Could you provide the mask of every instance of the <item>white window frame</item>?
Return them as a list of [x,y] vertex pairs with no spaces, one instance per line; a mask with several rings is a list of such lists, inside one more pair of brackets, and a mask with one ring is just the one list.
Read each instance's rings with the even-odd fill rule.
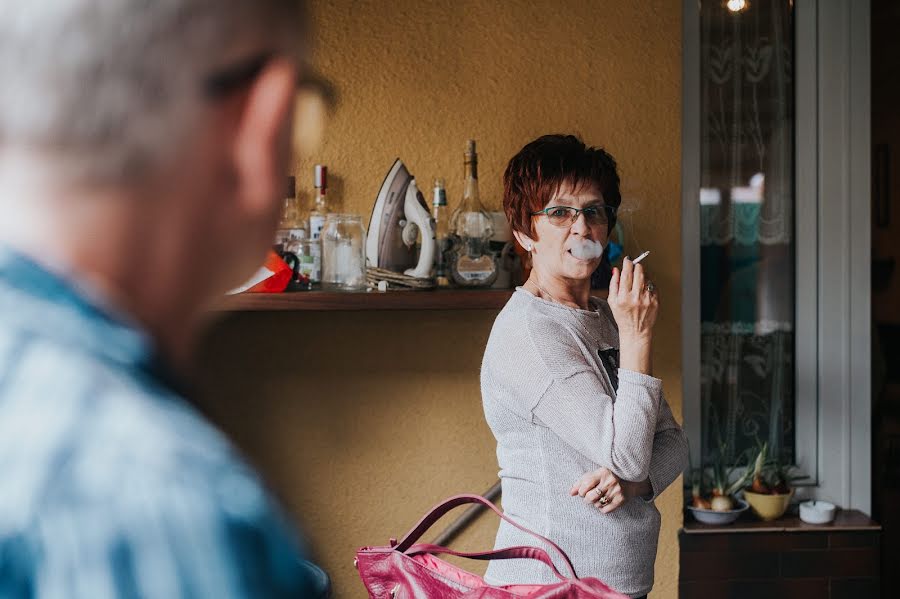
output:
[[[812,484],[798,493],[830,500],[843,507],[871,511],[871,329],[870,234],[871,212],[870,185],[870,6],[868,0],[795,0],[795,134],[796,360],[796,444],[798,465],[812,477]],[[698,202],[700,183],[700,21],[697,0],[683,0],[682,259],[682,352],[684,428],[690,440],[693,464],[700,464],[700,214]]]

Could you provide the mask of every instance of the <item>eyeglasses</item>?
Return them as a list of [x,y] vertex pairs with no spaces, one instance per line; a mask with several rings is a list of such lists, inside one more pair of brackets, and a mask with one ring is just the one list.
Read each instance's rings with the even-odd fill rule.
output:
[[[321,143],[323,136],[325,113],[337,105],[337,91],[333,84],[314,70],[309,64],[303,64],[298,73],[294,112],[293,149],[300,155],[312,153]],[[251,85],[275,55],[273,52],[261,52],[224,68],[206,77],[203,82],[203,90],[209,101],[219,101]]]
[[568,206],[552,206],[536,212],[531,213],[534,216],[545,214],[551,224],[558,227],[567,227],[572,225],[577,219],[579,214],[583,214],[588,225],[608,225],[610,221],[614,219],[616,214],[616,207],[605,205],[599,205],[589,206],[581,209]]

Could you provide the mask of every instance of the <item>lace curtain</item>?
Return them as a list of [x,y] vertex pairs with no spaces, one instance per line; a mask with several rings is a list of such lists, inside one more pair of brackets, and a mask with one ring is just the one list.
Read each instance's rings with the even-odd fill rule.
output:
[[732,12],[723,0],[701,2],[701,194],[699,201],[701,228],[701,399],[704,461],[723,440],[732,459],[763,440],[782,455],[794,455],[794,151],[793,26],[791,0],[754,0],[742,11]]
[[701,70],[703,113],[701,160],[702,167],[701,188],[701,244],[724,244],[733,240],[744,245],[789,243],[793,236],[793,38],[790,2],[783,0],[754,0],[745,11],[732,12],[721,2],[708,0],[702,3],[702,61]]

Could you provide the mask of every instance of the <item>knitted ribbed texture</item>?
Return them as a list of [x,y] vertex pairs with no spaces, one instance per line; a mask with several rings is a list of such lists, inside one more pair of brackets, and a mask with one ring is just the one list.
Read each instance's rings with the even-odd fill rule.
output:
[[[629,596],[640,596],[651,590],[661,515],[652,500],[687,467],[687,442],[663,396],[661,380],[625,369],[618,369],[618,391],[614,390],[598,352],[619,346],[616,325],[606,302],[591,299],[597,311],[578,310],[538,298],[519,288],[498,316],[489,339],[482,364],[481,385],[485,417],[497,441],[504,512],[515,520],[559,544],[569,555],[579,576],[597,577]],[[632,499],[608,515],[568,494],[573,483],[586,473],[604,465],[625,481],[650,479],[654,497]],[[491,561],[485,578],[495,584],[555,582],[547,566],[525,560]],[[534,539],[501,522],[494,547],[537,544]]]

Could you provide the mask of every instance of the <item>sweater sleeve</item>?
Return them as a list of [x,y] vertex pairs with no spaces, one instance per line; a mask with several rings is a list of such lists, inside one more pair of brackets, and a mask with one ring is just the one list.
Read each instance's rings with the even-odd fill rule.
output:
[[538,318],[528,320],[531,339],[549,378],[549,384],[532,409],[533,419],[550,429],[566,443],[594,463],[607,467],[620,478],[631,481],[647,479],[649,469],[662,385],[659,379],[629,370],[619,369],[619,386],[615,400],[608,382],[588,360],[586,353],[592,350],[581,345],[577,335],[559,323]]
[[649,481],[653,492],[644,500],[653,501],[686,469],[688,460],[688,446],[686,437],[681,426],[677,423],[665,398],[661,396],[659,415],[653,441],[649,472]]

